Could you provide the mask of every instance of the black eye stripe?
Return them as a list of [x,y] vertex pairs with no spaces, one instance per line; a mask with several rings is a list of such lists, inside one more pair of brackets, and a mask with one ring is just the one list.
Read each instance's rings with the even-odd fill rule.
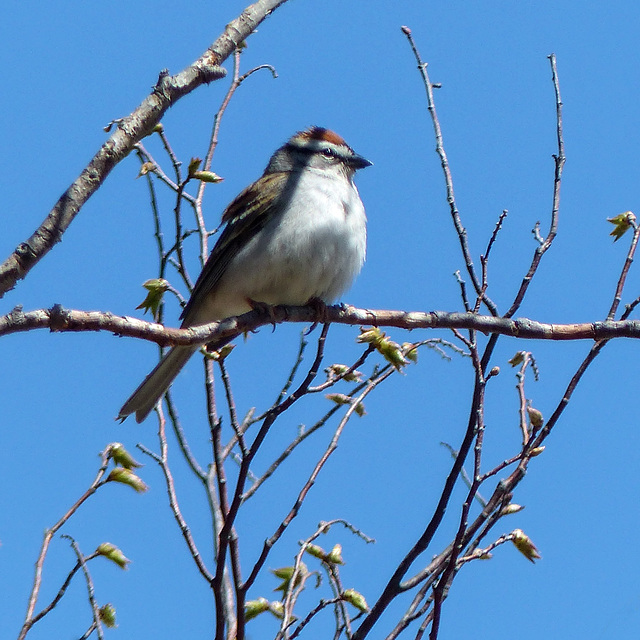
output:
[[329,159],[344,160],[344,155],[341,151],[330,146],[325,147],[317,146],[306,146],[289,143],[287,146],[293,151],[309,155],[317,154]]

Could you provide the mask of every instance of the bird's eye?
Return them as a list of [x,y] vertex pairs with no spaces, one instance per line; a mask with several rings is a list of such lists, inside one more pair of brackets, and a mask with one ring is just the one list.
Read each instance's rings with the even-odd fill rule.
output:
[[330,148],[326,148],[321,150],[321,154],[325,157],[328,158],[332,158],[336,157],[336,154],[334,150]]

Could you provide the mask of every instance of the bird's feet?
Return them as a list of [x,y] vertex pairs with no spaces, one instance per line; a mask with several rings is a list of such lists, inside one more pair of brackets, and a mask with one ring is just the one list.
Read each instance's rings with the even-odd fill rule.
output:
[[311,298],[307,303],[316,313],[317,318],[305,334],[308,335],[320,324],[326,324],[330,321],[329,316],[329,308],[325,302],[318,298]]
[[269,315],[270,322],[273,327],[274,332],[276,327],[277,322],[275,314],[273,305],[267,303],[256,301],[251,299],[247,299],[248,304],[252,309]]

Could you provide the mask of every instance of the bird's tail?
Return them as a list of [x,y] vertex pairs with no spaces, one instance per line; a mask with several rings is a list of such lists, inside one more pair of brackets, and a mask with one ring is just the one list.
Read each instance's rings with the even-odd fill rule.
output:
[[145,379],[124,404],[119,412],[118,419],[124,420],[129,415],[135,412],[137,423],[141,422],[147,417],[189,359],[198,348],[197,346],[176,346],[171,349]]

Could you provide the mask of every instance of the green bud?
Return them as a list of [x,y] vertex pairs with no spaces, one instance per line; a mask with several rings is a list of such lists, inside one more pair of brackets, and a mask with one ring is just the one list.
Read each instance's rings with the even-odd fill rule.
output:
[[144,162],[140,167],[139,173],[137,177],[135,178],[138,178],[148,174],[148,173],[153,171],[156,169],[156,165],[152,162],[148,161],[149,162]]
[[368,612],[369,608],[364,597],[357,591],[353,589],[346,589],[341,595],[341,599],[342,599],[351,604],[359,610],[363,612]]
[[410,361],[417,363],[418,361],[418,349],[412,343],[406,342],[402,344],[402,348],[405,358]]
[[517,529],[512,532],[512,542],[521,553],[529,560],[533,563],[541,557],[536,547],[530,538],[520,529]]
[[489,560],[493,557],[491,553],[482,549],[477,549],[467,557],[470,559],[479,560]]
[[636,219],[635,215],[630,211],[628,211],[611,218],[607,218],[607,220],[614,225],[614,229],[611,231],[610,235],[614,237],[614,242],[623,236],[633,225]]
[[188,167],[188,177],[191,178],[193,177],[195,172],[199,170],[200,165],[202,161],[200,158],[195,157],[190,160]]
[[325,397],[331,401],[338,405],[343,405],[352,404],[352,398],[344,394],[338,393],[334,393],[330,394],[326,394]]
[[278,578],[283,579],[290,579],[294,572],[295,568],[293,565],[288,567],[284,567],[270,571]]
[[115,442],[108,445],[107,449],[109,457],[116,463],[114,464],[130,469],[142,467],[143,465],[135,460],[131,455],[124,447],[121,443]]
[[536,430],[544,425],[544,419],[542,413],[538,410],[534,408],[529,406],[527,407],[527,411],[532,428],[533,426]]
[[326,557],[326,561],[331,564],[335,564],[344,565],[344,561],[342,557],[342,547],[340,544],[336,544]]
[[127,570],[128,565],[131,561],[127,558],[120,549],[111,543],[106,542],[99,545],[96,550],[96,553],[103,556],[116,564],[123,569]]
[[510,503],[503,508],[501,512],[501,515],[508,515],[516,513],[521,511],[526,507],[514,503]]
[[231,344],[227,344],[218,350],[212,351],[207,350],[206,346],[201,349],[205,356],[216,361],[222,361],[235,349],[235,345]]
[[521,364],[524,360],[525,352],[523,351],[519,351],[507,362],[513,367],[515,367]]
[[99,616],[102,622],[109,628],[113,628],[117,627],[116,620],[116,612],[114,606],[108,603],[99,608]]
[[269,604],[269,610],[276,618],[280,619],[284,619],[284,604],[280,601],[274,601]]
[[218,183],[223,181],[224,179],[215,173],[211,171],[194,171],[191,177],[199,180],[203,182],[212,183]]
[[354,370],[348,373],[350,367],[343,364],[334,364],[324,369],[330,381],[340,377],[347,382],[359,382],[362,378],[363,375],[360,371]]
[[361,327],[361,332],[357,338],[357,342],[361,343],[365,343],[377,345],[384,336],[384,333],[380,329],[376,327],[365,329]]
[[326,560],[327,554],[322,547],[314,544],[309,544],[305,547],[305,551],[314,557],[319,558],[317,559]]
[[545,447],[546,446],[539,446],[541,447],[536,447],[531,449],[529,452],[529,457],[535,457],[539,455],[544,451]]
[[148,491],[148,486],[135,474],[131,470],[124,467],[117,467],[112,470],[107,478],[106,482],[113,481],[131,486],[135,491],[140,493]]
[[[354,405],[354,400],[350,397],[345,394],[337,393],[330,394],[326,394],[326,398],[338,405]],[[366,411],[363,403],[357,403],[354,409],[355,413],[360,417],[366,415]]]
[[270,608],[269,602],[265,598],[261,597],[256,600],[246,601],[245,604],[244,614],[245,616],[245,622],[255,618],[262,613],[266,611]]
[[[290,582],[294,572],[295,566],[285,567],[274,570],[271,571],[276,577],[281,579],[282,583],[273,590],[285,592],[289,587]],[[298,567],[298,570],[296,574],[296,578],[293,586],[296,587],[300,585],[303,580],[309,573],[305,564],[301,562]]]
[[145,314],[149,310],[155,318],[157,313],[165,292],[169,289],[169,283],[161,278],[158,279],[149,279],[141,285],[149,291],[144,301],[135,308],[138,309],[143,309]]
[[398,370],[405,366],[408,362],[403,353],[402,349],[399,344],[387,338],[385,338],[378,343],[377,348],[380,354],[391,364]]

